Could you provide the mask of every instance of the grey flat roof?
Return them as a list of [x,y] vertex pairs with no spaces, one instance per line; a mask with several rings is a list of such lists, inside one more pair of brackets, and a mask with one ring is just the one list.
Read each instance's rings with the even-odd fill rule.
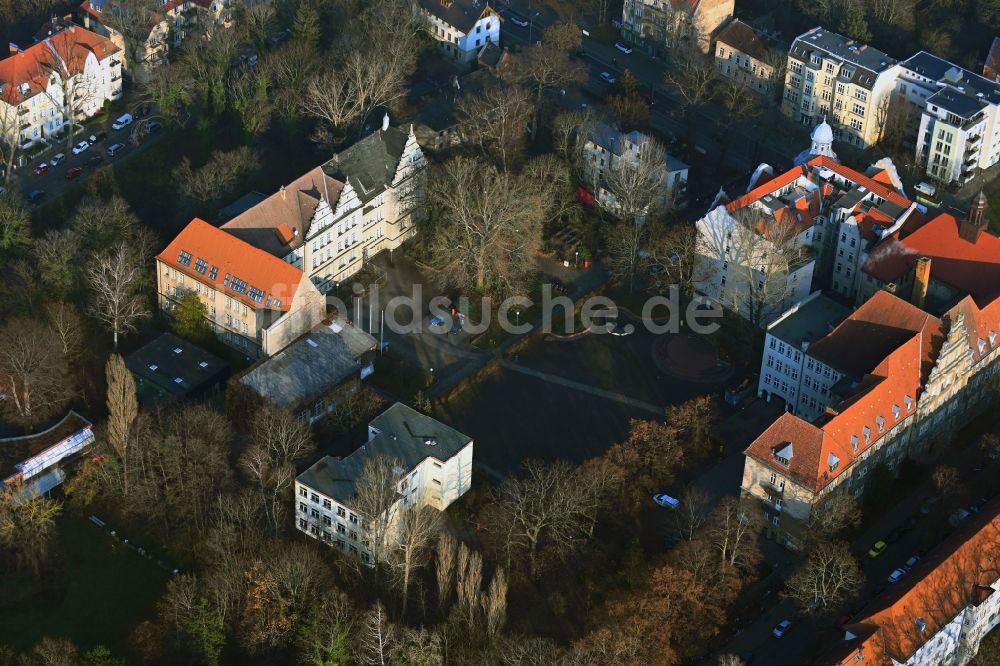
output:
[[777,323],[768,329],[768,333],[800,350],[803,342],[812,343],[822,338],[851,314],[853,310],[821,294],[799,305],[796,311],[788,314]]
[[142,380],[151,383],[169,394],[180,397],[196,391],[213,382],[218,380],[228,367],[226,362],[196,345],[169,332],[165,332],[125,358],[126,365],[131,372]]
[[319,325],[275,355],[262,361],[243,375],[240,382],[256,391],[259,395],[277,404],[290,406],[320,395],[349,377],[360,372],[359,358],[378,344],[372,336],[360,329],[341,320],[328,323]]
[[1000,84],[962,67],[925,51],[921,51],[901,63],[903,67],[917,74],[947,86],[930,97],[928,101],[960,116],[969,118],[988,104],[1000,104]]
[[983,99],[948,88],[945,88],[930,96],[927,102],[942,108],[962,118],[970,119],[987,106],[987,102]]
[[[797,37],[792,46],[793,55],[808,58],[809,51],[819,49],[837,57],[848,63],[861,67],[877,74],[896,64],[896,59],[868,45],[857,42],[845,36],[827,30],[821,27],[817,27]],[[804,50],[796,53],[796,49]]]
[[470,437],[444,424],[401,403],[396,403],[373,419],[369,425],[379,432],[351,454],[341,459],[325,456],[297,477],[299,482],[343,503],[348,503],[354,497],[354,485],[363,470],[366,461],[381,455],[397,459],[405,470],[410,471],[429,456],[444,462],[454,456],[472,441]]

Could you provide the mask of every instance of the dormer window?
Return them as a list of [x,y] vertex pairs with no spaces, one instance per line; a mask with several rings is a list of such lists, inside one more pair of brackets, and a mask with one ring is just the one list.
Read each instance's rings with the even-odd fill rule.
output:
[[909,396],[904,396],[904,402],[906,406],[907,412],[912,411],[913,405],[913,399]]
[[990,331],[988,336],[990,347],[994,346],[996,338],[996,334],[994,331]]
[[892,406],[893,416],[894,414],[894,419],[898,421],[899,418],[901,413],[901,409],[898,405],[894,404]]
[[876,416],[876,424],[880,433],[884,432],[884,428],[885,422],[884,418],[881,416]]
[[859,443],[859,439],[856,435],[852,435],[851,438],[851,443],[853,451],[856,454],[858,451]]
[[791,442],[789,442],[776,448],[772,451],[777,462],[787,467],[790,465],[790,460],[793,456],[793,448]]
[[863,430],[863,434],[866,442],[866,444],[870,444],[871,440],[871,430],[868,426],[864,426]]
[[834,471],[838,468],[840,461],[836,455],[831,452],[828,456],[828,460],[827,461],[830,473]]
[[986,341],[981,338],[978,341],[978,350],[981,355],[984,351],[986,346]]

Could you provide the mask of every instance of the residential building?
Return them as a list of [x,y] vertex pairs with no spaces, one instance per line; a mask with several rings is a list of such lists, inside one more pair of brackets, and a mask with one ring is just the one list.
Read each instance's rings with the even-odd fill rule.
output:
[[775,91],[783,82],[774,80],[775,68],[778,58],[784,59],[787,45],[782,49],[770,39],[739,19],[733,19],[719,33],[715,40],[714,57],[716,68],[721,77],[733,81],[767,99],[771,98]]
[[416,233],[416,222],[423,213],[425,159],[411,127],[409,133],[388,126],[387,120],[382,128],[332,158],[329,162],[308,172],[271,196],[222,225],[223,230],[270,254],[303,270],[322,293],[326,293],[357,272],[370,259],[383,250],[393,251]]
[[967,215],[939,214],[912,230],[905,228],[887,237],[872,249],[862,267],[863,278],[857,296],[857,302],[862,302],[878,290],[883,289],[909,299],[923,309],[933,313],[942,313],[969,294],[980,307],[1000,298],[1000,238],[987,231],[988,221],[985,214],[988,204],[984,193],[980,192],[974,199]]
[[159,308],[168,316],[186,293],[194,292],[205,305],[207,322],[214,333],[226,343],[253,358],[276,353],[321,321],[325,313],[324,298],[302,270],[202,220],[194,218],[156,259]]
[[120,48],[109,40],[72,23],[56,22],[57,30],[37,43],[0,60],[0,139],[7,143],[15,142],[24,150],[39,143],[51,144],[62,134],[69,122],[78,124],[100,111],[106,103],[121,98],[123,60]]
[[475,61],[480,50],[488,43],[499,43],[501,16],[489,3],[482,0],[416,0],[419,11],[430,22],[430,32],[444,53],[457,61],[470,64]]
[[300,420],[313,423],[334,410],[335,406],[356,390],[359,382],[374,372],[374,356],[377,343],[374,337],[342,318],[320,324],[276,354],[253,365],[239,377],[239,382],[261,397],[294,412]]
[[929,53],[922,51],[900,63],[897,89],[901,97],[911,104],[919,121],[915,152],[918,162],[924,165],[928,176],[936,181],[965,183],[1000,160],[1000,84]]
[[[396,403],[371,421],[368,428],[368,441],[351,454],[343,458],[324,457],[297,477],[295,487],[295,515],[297,530],[358,556],[367,563],[374,563],[370,539],[370,521],[380,521],[386,542],[391,544],[401,513],[427,506],[442,511],[468,491],[471,485],[473,446],[471,438],[436,420],[400,403]],[[366,516],[354,505],[355,487],[368,461],[381,455],[396,462],[398,499],[380,516]]]
[[733,16],[735,0],[624,0],[621,30],[624,40],[651,55],[661,58],[682,39],[697,39],[698,47],[705,53],[709,52],[713,35]]
[[880,137],[885,106],[894,89],[899,67],[895,59],[871,47],[817,26],[794,40],[788,53],[784,87],[784,97],[781,108],[784,115],[810,127],[823,120],[830,122],[835,139],[863,148],[873,145]]
[[63,467],[94,446],[95,440],[91,422],[71,410],[64,418],[46,430],[30,435],[0,439],[0,498],[10,497],[15,501],[24,500],[45,494],[62,483],[66,477]]
[[1000,504],[993,500],[920,560],[892,587],[875,598],[843,627],[842,637],[818,663],[828,666],[959,666],[969,663],[978,653],[982,639],[1000,623],[1000,572],[996,566],[1000,555]]
[[182,399],[192,397],[202,397],[217,391],[228,373],[228,364],[220,358],[167,331],[125,358],[126,365],[134,377],[137,397],[141,405],[148,406],[161,400]]
[[840,489],[857,497],[865,490],[866,478],[877,465],[895,473],[905,457],[924,458],[943,434],[953,433],[988,406],[995,392],[986,388],[996,384],[1000,323],[1000,299],[981,308],[968,296],[939,319],[886,292],[879,292],[863,308],[868,314],[855,314],[822,340],[809,347],[809,353],[845,373],[831,389],[836,399],[815,423],[785,412],[747,447],[741,493],[759,502],[768,536],[793,549],[801,548],[813,509],[831,492]]
[[[638,165],[641,158],[641,151],[650,138],[636,130],[626,133],[599,122],[584,139],[582,151],[583,156],[582,179],[589,189],[594,192],[598,201],[606,207],[613,210],[616,206],[615,196],[608,185],[607,178],[609,172],[619,169],[623,164]],[[659,205],[665,209],[674,206],[685,195],[689,166],[666,153],[662,173],[662,198]]]
[[840,377],[829,375],[831,369],[819,362],[809,354],[810,345],[822,339],[851,314],[850,309],[816,291],[801,302],[789,309],[767,327],[757,393],[769,401],[774,397],[785,400],[787,410],[810,422],[821,416],[830,402],[825,387],[832,386]]

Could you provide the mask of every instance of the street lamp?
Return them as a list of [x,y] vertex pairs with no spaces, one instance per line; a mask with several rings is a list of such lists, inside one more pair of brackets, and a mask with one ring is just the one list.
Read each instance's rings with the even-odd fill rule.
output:
[[519,326],[519,322],[520,310],[518,309],[515,310],[516,316],[516,325]]
[[529,16],[529,23],[528,46],[530,46],[532,42],[532,37],[533,21],[535,17],[539,16],[540,11],[536,11],[535,13]]
[[578,264],[579,250],[575,251],[575,258],[574,267],[577,268],[580,266]]

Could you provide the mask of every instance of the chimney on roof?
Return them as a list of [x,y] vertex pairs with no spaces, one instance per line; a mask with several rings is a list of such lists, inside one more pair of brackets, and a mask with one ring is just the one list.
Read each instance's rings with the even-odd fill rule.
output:
[[914,268],[914,282],[910,300],[912,304],[919,308],[923,308],[929,286],[931,274],[931,258],[924,256],[918,258]]
[[981,190],[972,201],[969,212],[965,219],[961,220],[959,224],[959,235],[962,239],[974,244],[978,242],[979,238],[986,226],[985,212],[988,207],[988,201],[983,191]]
[[281,196],[283,201],[286,200],[286,190],[285,186],[281,185],[280,190]]

